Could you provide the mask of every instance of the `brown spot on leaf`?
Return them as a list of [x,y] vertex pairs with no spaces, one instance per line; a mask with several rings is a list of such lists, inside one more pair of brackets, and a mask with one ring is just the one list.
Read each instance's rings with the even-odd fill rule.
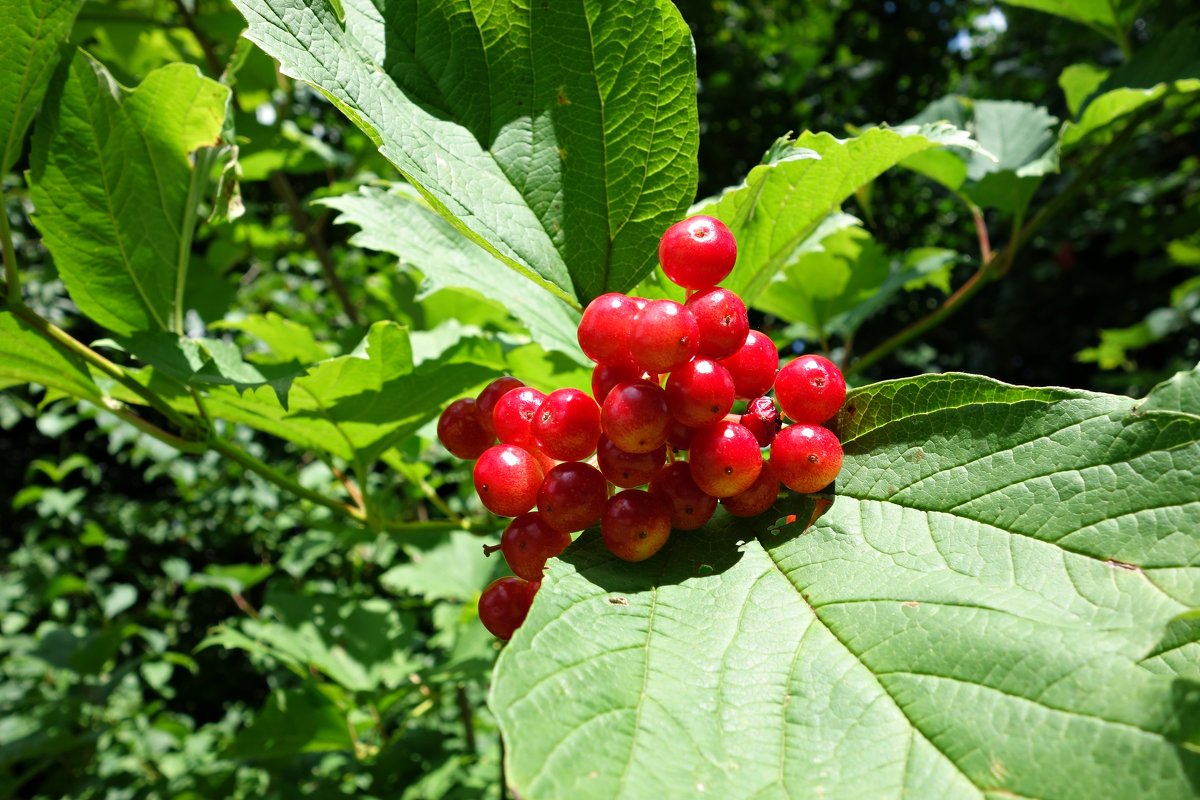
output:
[[611,605],[624,606],[629,606],[629,601],[624,597],[617,596],[613,597],[609,597],[608,601]]

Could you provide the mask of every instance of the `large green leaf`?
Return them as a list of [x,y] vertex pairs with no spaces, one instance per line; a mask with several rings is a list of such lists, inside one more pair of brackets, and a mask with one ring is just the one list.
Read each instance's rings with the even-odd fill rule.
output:
[[194,173],[188,153],[219,142],[230,89],[203,77],[193,65],[174,64],[152,72],[132,93],[119,87],[103,66],[85,53],[77,52],[62,80],[51,90],[35,131],[30,170],[31,193],[36,209],[34,219],[77,306],[98,323],[121,335],[160,328],[180,331],[185,308],[183,295],[196,215],[193,181],[207,178]]
[[975,376],[937,375],[877,384],[852,392],[836,423],[847,453],[831,508],[803,535],[796,524],[771,534],[761,522],[676,536],[658,556],[635,566],[614,560],[590,533],[553,563],[527,621],[500,657],[491,701],[509,745],[509,776],[522,797],[622,798],[690,794],[718,797],[1192,798],[1200,785],[1200,754],[1185,746],[1200,728],[1200,662],[1161,658],[1148,663],[1172,618],[1200,601],[1200,419],[1174,410],[1135,415],[1129,398],[1067,390],[1016,388]]
[[742,184],[698,205],[695,212],[713,215],[728,224],[737,239],[739,248],[737,266],[723,284],[751,303],[775,275],[795,257],[797,250],[827,216],[835,212],[855,191],[914,153],[945,146],[978,148],[968,134],[946,123],[921,126],[872,128],[851,139],[839,140],[829,134],[806,132],[796,139],[782,138],[767,152],[763,163],[753,168]]
[[272,692],[263,708],[248,726],[240,732],[230,746],[229,755],[244,759],[268,759],[291,758],[299,754],[335,751],[353,751],[355,743],[350,733],[350,725],[346,715],[328,695],[312,684],[305,684],[297,688]]
[[625,290],[653,268],[657,238],[684,210],[695,192],[697,139],[694,53],[688,29],[667,0],[588,0],[578,3],[452,1],[442,2],[343,0],[344,25],[327,0],[234,0],[251,25],[246,35],[279,61],[284,72],[314,85],[375,140],[384,156],[453,224],[510,266],[570,300],[586,300],[607,290]]
[[76,397],[99,402],[102,394],[94,382],[85,364],[81,359],[66,354],[10,312],[0,312],[0,388],[32,382],[56,389]]
[[376,187],[363,187],[358,193],[323,199],[319,202],[341,212],[335,221],[358,226],[361,230],[351,238],[351,244],[394,254],[405,263],[420,270],[424,278],[417,296],[419,300],[447,287],[464,287],[505,306],[515,318],[527,326],[533,339],[548,349],[566,353],[577,360],[583,359],[576,337],[580,314],[562,299],[540,286],[513,279],[511,272],[489,252],[480,247],[425,205],[411,188],[401,185],[389,191]]
[[1085,25],[1118,42],[1122,40],[1121,32],[1130,24],[1141,0],[1003,0],[1009,5],[1029,8],[1062,17]]
[[13,166],[19,154],[25,133],[45,93],[65,42],[83,0],[0,0],[0,18],[4,26],[4,45],[0,50],[0,175],[6,174]]
[[1193,25],[1182,25],[1166,35],[1153,41],[1140,51],[1128,62],[1115,70],[1093,88],[1077,113],[1078,119],[1064,125],[1061,138],[1064,149],[1074,147],[1085,140],[1108,130],[1113,123],[1172,94],[1188,94],[1200,91],[1200,49],[1195,45],[1200,37],[1200,29]]

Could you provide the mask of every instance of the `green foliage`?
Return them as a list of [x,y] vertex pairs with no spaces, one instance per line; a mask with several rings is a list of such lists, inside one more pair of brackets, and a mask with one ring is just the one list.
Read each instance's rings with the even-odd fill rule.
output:
[[[768,530],[761,522],[675,536],[659,559],[632,567],[614,560],[592,535],[569,552],[498,665],[493,703],[512,748],[513,780],[521,796],[621,797],[671,793],[680,787],[736,797],[823,791],[836,796],[978,796],[1000,792],[1029,797],[1192,796],[1198,756],[1184,746],[1196,736],[1199,671],[1194,662],[1144,664],[1172,617],[1200,600],[1197,536],[1184,533],[1200,507],[1200,419],[1180,412],[1178,382],[1194,383],[1194,374],[1150,395],[1156,413],[1132,414],[1126,398],[1060,390],[1023,389],[969,376],[929,376],[865,387],[852,393],[838,423],[847,459],[826,513],[807,531],[802,523]],[[1129,759],[1104,759],[1102,752],[1128,752]]]

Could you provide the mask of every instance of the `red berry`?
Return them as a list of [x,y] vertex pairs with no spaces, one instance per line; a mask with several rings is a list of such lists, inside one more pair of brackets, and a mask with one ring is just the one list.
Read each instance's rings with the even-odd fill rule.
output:
[[601,364],[622,364],[630,359],[629,345],[632,323],[639,309],[634,299],[620,293],[608,293],[595,298],[585,309],[577,331],[577,336],[581,349],[592,360]]
[[546,523],[539,511],[533,511],[519,515],[506,528],[501,539],[501,549],[509,567],[517,576],[533,581],[541,580],[547,560],[561,554],[572,541],[569,533],[557,530]]
[[733,268],[737,253],[735,237],[720,219],[698,214],[673,225],[663,234],[659,247],[659,260],[667,277],[676,284],[691,289],[701,289],[714,286],[726,277]]
[[804,355],[793,360],[781,369],[775,381],[775,393],[783,413],[794,422],[819,424],[833,417],[842,406],[846,395],[846,384],[841,371],[830,360],[818,355]]
[[601,522],[601,535],[608,549],[619,558],[628,561],[642,561],[654,555],[666,543],[671,527],[671,516],[669,507],[663,499],[642,490],[628,489],[615,495],[606,502]]
[[823,427],[809,424],[797,424],[785,428],[777,435],[771,447],[771,459],[782,483],[792,490],[802,493],[816,492],[826,487],[835,479],[841,468],[843,457],[841,444],[833,432]]
[[601,432],[600,409],[592,397],[577,389],[565,388],[553,391],[544,401],[533,418],[532,431],[539,446],[547,455],[562,461],[572,461],[584,459],[594,453]]
[[673,417],[688,426],[699,427],[721,420],[731,409],[734,401],[734,382],[728,371],[717,362],[708,358],[699,357],[678,368],[669,376],[665,388],[667,403]]
[[629,352],[636,364],[650,373],[667,373],[686,363],[696,354],[699,340],[699,330],[694,316],[682,304],[666,299],[650,301],[634,320],[629,342]]
[[599,364],[593,369],[591,383],[593,397],[598,404],[602,404],[613,387],[622,383],[635,382],[642,379],[645,374],[631,361],[619,364]]
[[743,301],[732,291],[718,286],[700,291],[687,300],[685,307],[691,311],[697,322],[699,333],[699,354],[712,358],[722,358],[730,356],[742,346],[750,329],[747,310]]
[[666,441],[670,418],[665,391],[660,386],[647,382],[637,382],[618,385],[607,396],[601,411],[601,417],[604,434],[619,448],[629,453],[648,453],[662,447]]
[[700,489],[691,476],[687,462],[677,461],[662,469],[651,481],[648,488],[649,492],[663,498],[669,506],[671,523],[672,528],[680,530],[695,530],[701,527],[712,517],[717,505],[717,500]]
[[608,482],[602,473],[594,467],[580,462],[566,462],[555,467],[547,473],[537,496],[537,506],[545,522],[555,529],[568,532],[583,530],[599,521],[607,496]]
[[705,493],[718,498],[730,497],[746,490],[753,484],[761,469],[762,455],[754,435],[740,424],[723,421],[699,430],[693,440],[689,456],[689,464],[692,476],[696,483]]
[[665,461],[666,449],[664,445],[648,453],[636,454],[621,450],[606,436],[602,436],[597,449],[597,463],[605,478],[620,488],[630,488],[647,484],[661,468]]
[[736,394],[739,398],[749,399],[764,395],[769,391],[774,383],[779,361],[778,352],[773,342],[763,333],[752,330],[747,335],[744,343],[733,355],[720,360],[721,365],[729,371],[734,381]]
[[477,411],[477,404],[474,399],[462,398],[451,403],[441,414],[437,426],[437,435],[439,440],[446,449],[458,458],[470,460],[477,458],[494,443],[494,437],[490,429],[484,425]]
[[514,517],[533,509],[543,478],[543,469],[536,456],[514,445],[502,444],[490,448],[481,455],[475,465],[473,475],[475,489],[485,507],[499,516]]
[[540,582],[531,582],[518,577],[503,577],[490,584],[483,592],[479,599],[478,608],[479,617],[486,629],[499,639],[506,640],[510,639],[515,631],[525,620]]
[[770,460],[764,462],[758,477],[748,489],[731,497],[724,498],[720,501],[731,515],[742,517],[752,517],[765,513],[775,504],[780,492],[780,480]]
[[494,433],[492,422],[494,407],[501,397],[513,389],[523,387],[525,383],[511,376],[503,376],[494,380],[483,389],[476,399],[477,411],[485,428],[490,432]]
[[782,421],[773,400],[769,397],[758,397],[748,403],[745,413],[741,415],[739,422],[753,433],[760,447],[768,447],[771,443],[782,425]]
[[509,391],[496,402],[492,416],[493,428],[502,443],[513,444],[531,451],[539,448],[532,429],[532,420],[546,398],[545,394],[533,388],[523,386]]

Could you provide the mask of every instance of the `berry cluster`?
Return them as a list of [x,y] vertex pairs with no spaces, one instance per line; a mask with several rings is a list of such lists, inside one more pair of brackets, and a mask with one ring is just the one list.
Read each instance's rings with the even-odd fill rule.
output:
[[[779,352],[766,334],[750,329],[746,306],[736,293],[716,285],[732,271],[737,245],[727,226],[712,217],[695,216],[671,226],[662,237],[658,258],[668,279],[688,290],[686,303],[636,298],[612,292],[596,298],[586,307],[577,332],[581,349],[595,364],[589,394],[568,387],[545,394],[508,375],[489,384],[476,399],[459,399],[446,408],[438,423],[438,438],[455,457],[475,459],[474,486],[483,504],[495,514],[512,518],[498,546],[515,576],[497,580],[482,593],[478,612],[488,630],[506,640],[524,620],[548,560],[562,553],[575,533],[598,523],[606,546],[617,558],[641,561],[661,550],[672,530],[694,531],[709,521],[718,503],[737,516],[757,516],[774,505],[782,485],[801,493],[817,492],[832,482],[841,468],[842,450],[836,435],[821,425],[835,415],[845,399],[846,385],[838,367],[818,355],[801,356],[779,369]],[[737,401],[747,401],[741,414],[731,413]]]

